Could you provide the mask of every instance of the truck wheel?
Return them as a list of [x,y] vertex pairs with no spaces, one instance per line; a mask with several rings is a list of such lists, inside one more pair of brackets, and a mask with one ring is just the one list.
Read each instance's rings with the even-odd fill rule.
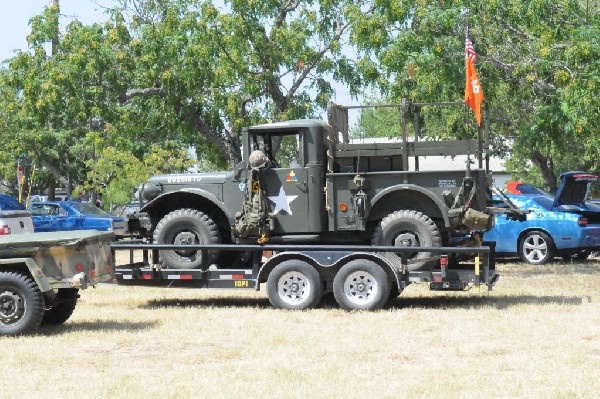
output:
[[[419,212],[412,210],[402,210],[394,212],[383,218],[378,226],[375,230],[372,241],[373,245],[407,247],[436,247],[442,245],[441,235],[435,223],[427,216]],[[436,261],[423,261],[419,262],[411,263],[407,266],[410,271],[421,270],[430,270],[436,263]],[[423,258],[433,257],[433,253],[429,252],[413,252],[407,254],[407,260],[414,261]],[[399,265],[401,262],[401,253],[386,252],[382,255],[395,264]]]
[[[202,212],[192,209],[180,209],[172,212],[163,217],[157,225],[153,237],[154,244],[173,244],[177,245],[196,244],[216,244],[220,242],[220,237],[217,226],[211,218]],[[159,250],[160,260],[168,267],[180,269],[192,269],[200,267],[203,263],[202,252],[198,250]],[[215,250],[210,250],[206,252],[208,256],[207,264],[214,263],[218,257],[219,253]]]
[[333,286],[333,291],[337,302],[343,309],[350,310],[372,310],[381,308],[387,301],[390,295],[390,284],[386,273],[379,265],[371,261],[362,259],[358,259],[349,262],[340,269],[334,277]]
[[44,299],[35,282],[29,277],[20,273],[12,271],[2,271],[0,274],[0,335],[18,335],[31,332],[37,329],[40,325],[44,309]]
[[55,299],[55,303],[51,308],[46,310],[42,318],[42,324],[55,325],[59,325],[65,323],[73,313],[77,303],[79,289],[71,288],[65,288],[63,289],[59,289]]
[[541,231],[530,231],[522,237],[519,243],[519,255],[524,262],[534,265],[540,265],[545,264],[554,259],[555,251],[554,243],[551,237]]
[[269,300],[274,307],[285,309],[305,309],[314,307],[321,301],[323,289],[320,275],[316,269],[306,262],[298,260],[287,260],[277,265],[270,274],[267,280],[267,293]]

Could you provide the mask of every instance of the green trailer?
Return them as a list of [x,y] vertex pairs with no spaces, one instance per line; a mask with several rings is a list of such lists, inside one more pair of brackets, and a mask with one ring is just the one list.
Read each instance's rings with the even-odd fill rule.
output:
[[19,335],[34,331],[42,324],[61,324],[68,320],[76,306],[79,290],[94,286],[99,283],[114,280],[114,260],[110,246],[114,237],[112,232],[87,231],[17,234],[0,237],[0,335]]

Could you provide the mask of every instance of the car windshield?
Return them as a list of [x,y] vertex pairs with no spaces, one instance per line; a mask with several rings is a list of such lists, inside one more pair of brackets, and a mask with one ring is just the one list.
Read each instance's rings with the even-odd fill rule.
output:
[[9,195],[4,195],[0,194],[0,210],[25,210],[25,207],[21,204],[13,197]]
[[537,203],[542,207],[547,210],[549,210],[552,208],[554,200],[553,198],[545,196],[534,197],[534,201]]
[[79,202],[77,203],[73,203],[71,204],[73,208],[82,214],[93,215],[101,215],[105,216],[109,214],[108,213],[97,207],[93,204],[88,202]]

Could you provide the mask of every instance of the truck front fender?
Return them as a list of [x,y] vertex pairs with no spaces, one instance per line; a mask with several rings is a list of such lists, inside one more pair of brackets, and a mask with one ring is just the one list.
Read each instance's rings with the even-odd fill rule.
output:
[[411,184],[401,184],[388,187],[380,192],[371,199],[367,218],[370,220],[379,220],[394,211],[401,209],[410,209],[419,211],[432,218],[442,218],[446,227],[450,227],[451,225],[447,207],[441,199],[432,192],[422,187]]
[[149,214],[153,214],[157,213],[163,215],[173,210],[183,208],[194,208],[206,212],[206,209],[202,209],[202,204],[210,204],[217,207],[220,211],[228,220],[229,224],[233,224],[235,220],[234,215],[227,208],[223,202],[218,197],[211,193],[201,189],[195,188],[183,188],[179,190],[162,194],[143,206],[139,212],[145,212]]

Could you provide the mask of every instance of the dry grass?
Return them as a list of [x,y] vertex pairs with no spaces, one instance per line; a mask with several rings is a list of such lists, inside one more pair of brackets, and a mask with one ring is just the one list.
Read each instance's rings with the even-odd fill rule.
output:
[[63,326],[44,329],[32,337],[0,338],[1,376],[5,382],[0,396],[14,398],[62,398],[67,397],[110,398],[220,398],[241,397],[274,398],[419,398],[423,397],[548,398],[594,398],[600,389],[600,258],[582,263],[555,263],[546,267],[531,267],[514,263],[501,263],[497,266],[503,276],[493,292],[430,293],[425,285],[412,285],[385,310],[374,312],[344,312],[327,299],[321,309],[297,312],[271,309],[264,292],[167,289],[105,285],[83,292],[74,316]]

